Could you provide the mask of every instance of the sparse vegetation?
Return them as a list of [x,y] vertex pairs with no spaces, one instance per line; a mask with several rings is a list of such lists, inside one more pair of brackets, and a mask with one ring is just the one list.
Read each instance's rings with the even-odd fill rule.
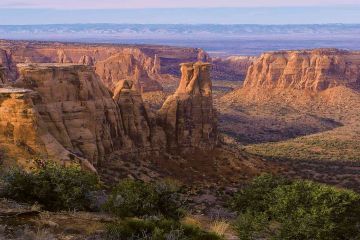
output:
[[327,161],[335,161],[344,162],[348,161],[353,162],[359,162],[360,158],[359,151],[357,147],[358,143],[358,139],[349,140],[345,140],[338,138],[332,138],[323,134],[319,134],[319,136],[315,135],[297,138],[285,141],[270,143],[265,143],[246,146],[245,150],[250,153],[262,156],[263,157],[273,159],[291,160],[300,161],[308,160]]
[[107,231],[106,238],[109,240],[125,239],[130,240],[140,239],[159,240],[173,239],[176,240],[221,240],[221,237],[214,233],[209,233],[204,231],[197,227],[192,226],[179,223],[179,222],[174,220],[158,219],[148,219],[144,220],[138,219],[126,219],[128,220],[123,220],[116,223],[110,224],[107,227]]
[[222,237],[224,237],[227,231],[231,228],[231,224],[228,221],[224,220],[217,220],[213,222],[212,222],[210,226],[210,231],[213,232]]
[[238,192],[231,202],[231,207],[239,213],[239,218],[236,220],[235,227],[241,239],[255,239],[259,237],[265,237],[275,239],[286,239],[321,240],[325,239],[334,240],[342,239],[346,240],[359,239],[360,235],[360,195],[354,192],[333,187],[309,181],[298,180],[292,181],[269,175],[264,175],[257,178],[246,188]]
[[10,170],[2,175],[1,178],[4,185],[4,188],[1,194],[4,197],[16,200],[21,202],[34,203],[39,203],[49,210],[71,210],[75,209],[80,210],[84,210],[88,209],[89,203],[87,196],[90,192],[96,190],[99,186],[98,177],[91,173],[83,171],[80,167],[74,166],[64,167],[49,161],[36,170],[28,172],[15,168]]
[[167,218],[178,219],[184,216],[184,203],[179,192],[180,190],[177,185],[167,181],[152,183],[147,183],[128,179],[120,182],[113,190],[106,205],[105,203],[104,209],[121,217],[132,217],[155,216],[162,216]]

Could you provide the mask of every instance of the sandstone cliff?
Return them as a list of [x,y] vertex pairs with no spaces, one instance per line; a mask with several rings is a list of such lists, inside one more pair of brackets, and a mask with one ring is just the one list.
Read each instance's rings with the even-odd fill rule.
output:
[[117,149],[130,145],[124,136],[118,107],[114,102],[110,93],[103,84],[99,81],[92,68],[82,65],[62,64],[58,65],[52,64],[32,64],[28,65],[18,65],[20,74],[20,78],[15,85],[38,92],[39,97],[33,100],[36,109],[49,132],[62,146],[75,154],[88,159],[95,164],[103,160],[105,155]]
[[[43,120],[34,102],[38,100],[41,97],[35,92],[27,89],[13,88],[0,88],[0,146],[8,146],[11,148],[11,152],[20,152],[20,155],[39,156],[47,156],[55,161],[59,161],[63,164],[67,164],[73,162],[77,162],[81,164],[83,168],[95,172],[97,171],[92,164],[86,159],[78,156],[64,147],[48,130],[47,125]],[[23,159],[26,161],[19,161],[23,156],[15,155],[18,159],[17,163],[24,167],[29,167],[28,159]]]
[[0,89],[0,134],[1,142],[7,141],[15,145],[21,145],[25,147],[30,151],[37,152],[45,151],[41,143],[40,135],[37,131],[38,127],[39,116],[34,107],[31,95],[35,94],[31,90],[9,88],[7,89]]
[[167,145],[170,149],[177,148],[184,148],[189,147],[210,149],[215,146],[217,140],[216,121],[215,111],[212,104],[212,93],[210,75],[210,64],[199,62],[194,63],[186,63],[181,65],[182,77],[178,88],[174,95],[168,97],[163,106],[159,111],[159,116],[160,120],[164,126],[167,137]]
[[14,94],[9,90],[14,88],[0,88],[4,93],[0,107],[0,138],[15,145],[25,146],[30,152],[44,154],[61,161],[68,161],[72,159],[86,163],[89,168],[101,166],[110,154],[117,152],[123,155],[171,151],[175,149],[180,151],[195,148],[209,149],[215,146],[216,140],[216,125],[214,109],[212,107],[211,84],[209,73],[210,68],[209,64],[199,63],[192,64],[183,64],[181,70],[183,74],[181,83],[176,93],[168,99],[158,114],[148,109],[144,103],[135,81],[129,80],[120,81],[116,86],[113,95],[98,78],[92,66],[73,64],[18,64],[19,78],[14,85],[18,87]]
[[178,66],[181,62],[202,60],[209,59],[208,55],[203,51],[199,49],[156,46],[118,45],[102,44],[81,44],[59,43],[20,41],[10,41],[0,40],[0,49],[4,49],[0,52],[0,66],[3,61],[1,59],[5,59],[3,53],[7,51],[6,60],[7,64],[11,66],[9,79],[14,82],[17,77],[16,63],[78,63],[92,66],[94,64],[96,72],[107,87],[113,90],[119,81],[123,81],[125,79],[138,80],[143,91],[157,91],[162,89],[160,83],[162,78],[168,74],[178,74]]
[[143,69],[148,63],[151,67],[151,63],[149,63],[139,61],[139,58],[134,57],[134,54],[126,54],[121,53],[114,55],[103,61],[98,61],[96,64],[96,71],[107,87],[113,90],[118,83],[127,80],[131,80],[135,83],[137,87],[141,92],[162,90],[162,87],[159,82],[155,80],[162,78],[156,73],[156,69],[153,73],[154,69]]
[[162,128],[156,125],[156,120],[155,116],[145,105],[142,99],[141,94],[133,81],[126,80],[119,83],[115,89],[113,98],[119,107],[121,118],[122,116],[122,125],[125,133],[133,142],[133,148],[142,149],[164,149],[166,145],[166,141],[165,134]]
[[244,88],[277,88],[282,89],[286,88],[295,89],[300,89],[314,91],[321,91],[335,86],[357,84],[360,82],[360,53],[345,51],[334,49],[314,49],[316,50],[293,51],[285,51],[265,53],[250,67],[244,84]]
[[[313,49],[315,50],[291,51],[284,51],[265,53],[249,68],[248,74],[243,86],[223,96],[217,103],[218,108],[221,113],[222,130],[243,143],[259,143],[286,140],[316,133],[330,131],[347,125],[356,128],[353,124],[358,106],[357,101],[359,97],[360,75],[360,52],[355,52],[332,49]],[[345,138],[351,139],[347,133]],[[340,137],[339,133],[336,137]],[[339,143],[343,140],[339,139]]]

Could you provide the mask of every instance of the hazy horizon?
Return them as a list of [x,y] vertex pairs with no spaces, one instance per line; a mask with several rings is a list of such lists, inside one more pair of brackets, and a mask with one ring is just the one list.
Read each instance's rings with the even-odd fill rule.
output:
[[54,24],[85,24],[98,23],[121,24],[250,24],[273,25],[302,24],[331,24],[335,23],[350,24],[360,24],[360,4],[346,5],[341,5],[313,6],[309,5],[299,6],[277,6],[255,7],[214,7],[206,8],[202,7],[162,8],[115,8],[111,9],[95,8],[88,9],[74,8],[72,9],[51,7],[27,7],[25,4],[22,8],[6,6],[3,2],[0,5],[0,25],[31,25]]
[[102,0],[51,0],[0,0],[0,38],[20,40],[40,40],[71,41],[101,43],[160,44],[180,46],[199,47],[218,54],[243,54],[256,55],[263,51],[296,48],[302,49],[312,47],[334,47],[355,50],[359,50],[358,43],[360,36],[360,0],[342,0],[340,5],[339,0],[304,0],[300,1],[276,0],[199,0],[195,1],[191,0],[174,1],[164,0]]

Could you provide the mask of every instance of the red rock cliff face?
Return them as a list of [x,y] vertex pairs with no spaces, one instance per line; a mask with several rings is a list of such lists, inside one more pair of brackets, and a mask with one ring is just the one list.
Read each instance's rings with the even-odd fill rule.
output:
[[[94,72],[94,68],[90,66],[71,64],[18,64],[20,76],[15,85],[34,93],[30,99],[32,103],[30,109],[37,113],[37,117],[42,124],[40,125],[33,124],[33,128],[42,130],[52,137],[67,151],[79,157],[87,159],[96,166],[102,163],[108,154],[117,151],[125,153],[143,149],[165,149],[166,138],[162,128],[156,125],[155,115],[147,110],[142,100],[140,91],[134,86],[132,81],[127,80],[120,82],[115,89],[114,95],[105,87]],[[8,121],[16,121],[16,117]]]
[[[158,81],[162,79],[162,74],[172,74],[176,73],[179,63],[187,61],[197,61],[198,58],[207,59],[208,55],[199,49],[153,46],[145,46],[86,44],[74,44],[19,41],[0,41],[0,48],[3,52],[7,52],[7,61],[13,66],[19,63],[77,63],[95,66],[96,73],[109,89],[113,90],[118,82],[127,79],[135,81],[139,81],[140,86],[143,91],[163,90]],[[16,81],[16,68],[11,68],[12,75],[9,79]],[[0,49],[0,60],[2,55]]]
[[[0,88],[0,145],[8,145],[11,149],[11,151],[20,152],[27,155],[35,154],[37,156],[47,156],[51,159],[66,164],[72,162],[78,162],[86,169],[95,172],[97,171],[92,164],[87,160],[78,156],[64,147],[48,130],[47,125],[43,120],[35,104],[35,103],[40,97],[37,93],[27,89],[11,88]],[[27,162],[17,163],[24,167],[28,167],[29,163]],[[15,159],[22,156],[14,155]]]
[[126,80],[123,82],[119,83],[114,92],[113,98],[119,107],[122,120],[122,124],[124,129],[124,133],[132,139],[134,148],[140,149],[153,150],[158,149],[156,150],[164,149],[166,145],[166,139],[164,131],[160,126],[157,126],[155,114],[146,107],[143,101],[140,93],[134,82]]
[[128,80],[121,81],[116,86],[113,95],[99,79],[92,66],[65,63],[59,64],[18,64],[19,78],[14,85],[16,89],[9,87],[0,88],[0,142],[6,142],[16,147],[24,147],[32,153],[48,155],[53,159],[67,162],[75,159],[93,170],[107,160],[107,156],[115,152],[123,155],[150,152],[182,151],[192,148],[212,149],[216,143],[216,125],[215,112],[212,106],[211,83],[209,72],[210,68],[209,64],[199,63],[192,64],[183,64],[181,70],[183,74],[181,83],[176,93],[168,99],[158,114],[149,110],[143,102],[140,91],[135,82]]
[[105,155],[111,152],[131,144],[126,138],[121,124],[122,120],[117,105],[115,104],[109,91],[98,79],[94,73],[93,68],[82,65],[71,65],[38,64],[34,65],[19,65],[20,78],[15,85],[37,92],[39,97],[33,99],[34,105],[41,118],[50,134],[66,149],[72,152],[88,159],[95,164],[103,160]]
[[95,66],[96,66],[96,71],[107,87],[113,90],[118,83],[127,80],[131,80],[135,83],[137,87],[141,92],[152,91],[156,91],[162,89],[162,87],[156,79],[160,79],[161,78],[156,71],[152,73],[152,69],[144,69],[143,65],[144,66],[152,66],[152,62],[147,59],[143,59],[139,56],[135,58],[134,54],[126,53],[119,53],[114,55],[103,61],[98,61]]
[[329,88],[341,85],[360,84],[360,52],[354,52],[344,51],[333,49],[317,49],[306,51],[286,51],[265,53],[249,68],[246,79],[244,83],[244,88],[282,88],[301,89],[313,91],[320,91]]
[[33,93],[29,90],[17,89],[1,89],[0,94],[0,142],[6,141],[16,145],[21,145],[29,148],[36,152],[41,152],[46,150],[41,142],[41,138],[36,126],[38,125],[39,118],[38,114],[34,108],[32,97]]
[[163,106],[159,111],[159,116],[167,134],[167,144],[170,149],[202,148],[206,149],[210,149],[215,146],[217,139],[216,118],[215,111],[212,104],[212,86],[210,78],[210,71],[211,65],[207,63],[198,62],[182,64],[181,68],[182,76],[179,87],[174,95],[168,97]]

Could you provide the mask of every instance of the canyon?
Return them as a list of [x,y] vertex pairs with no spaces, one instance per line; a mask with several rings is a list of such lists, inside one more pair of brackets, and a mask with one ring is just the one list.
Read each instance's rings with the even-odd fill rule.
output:
[[[292,135],[302,135],[339,126],[341,121],[337,119],[331,120],[331,116],[341,111],[345,115],[346,109],[353,108],[357,105],[355,101],[360,83],[360,52],[331,49],[317,49],[313,50],[287,51],[263,53],[249,68],[247,75],[242,87],[223,96],[219,100],[219,104],[235,111],[243,117],[237,116],[244,121],[256,121],[263,129],[268,128],[268,133],[264,132],[257,134],[253,138],[248,135],[245,141],[251,142],[274,141],[286,139],[285,134]],[[326,117],[315,117],[322,114],[326,108],[339,108],[332,115],[329,109]],[[264,116],[259,115],[247,114],[241,110],[242,107],[254,113],[266,112]],[[291,124],[286,120],[286,116],[293,114],[294,118],[290,119]],[[287,125],[283,129],[279,128],[278,124]],[[247,125],[240,122],[242,129]],[[272,120],[264,118],[267,114]],[[250,115],[257,119],[250,120]],[[307,113],[307,110],[312,111],[313,114]],[[281,115],[269,116],[273,113]],[[245,131],[239,131],[240,136]],[[252,130],[248,128],[248,134]]]
[[[226,203],[236,189],[241,189],[253,178],[263,173],[277,174],[296,179],[306,179],[360,191],[360,152],[358,145],[360,138],[360,52],[334,49],[322,49],[267,52],[258,57],[235,56],[224,58],[211,58],[204,50],[162,46],[63,43],[12,41],[0,41],[0,169],[6,171],[15,166],[30,170],[36,168],[44,160],[54,161],[64,166],[75,165],[96,174],[105,188],[94,193],[95,201],[101,201],[110,187],[124,179],[133,179],[146,182],[169,181],[182,186],[191,214],[200,214],[206,218],[223,216],[227,219],[234,219],[233,213],[226,210]],[[87,221],[103,218],[99,213],[93,213]],[[51,213],[57,223],[57,213]],[[77,218],[75,214],[67,219]]]
[[[47,157],[65,164],[77,162],[87,169],[98,173],[108,182],[131,176],[145,180],[173,176],[190,181],[232,181],[236,174],[252,176],[264,170],[277,171],[280,165],[286,169],[286,174],[300,174],[312,171],[312,178],[326,180],[332,172],[322,173],[313,169],[322,166],[322,161],[345,164],[343,168],[348,169],[347,162],[356,163],[360,154],[355,146],[359,140],[360,52],[332,49],[321,49],[267,52],[258,57],[230,57],[223,59],[211,59],[207,53],[200,49],[159,46],[149,46],[7,41],[0,41],[0,76],[2,87],[0,91],[0,142],[6,157],[5,162],[11,164],[15,158],[20,165],[28,166],[28,159],[38,156]],[[201,176],[197,173],[203,168],[212,174]],[[299,167],[306,159],[312,166]],[[276,159],[272,164],[263,159]],[[349,182],[338,184],[351,187]]]
[[221,58],[213,58],[212,61],[213,67],[212,76],[214,80],[242,81],[245,80],[247,73],[248,69],[254,61],[256,61],[257,57],[253,56],[229,56],[231,57]]
[[358,173],[360,156],[357,146],[360,139],[360,118],[359,114],[360,106],[360,53],[355,51],[349,51],[333,49],[315,49],[313,50],[281,51],[264,53],[250,66],[243,86],[215,100],[216,106],[219,112],[219,129],[235,142],[242,145],[244,151],[277,162],[284,163],[295,171],[287,173],[293,176],[301,176],[323,182],[359,189],[358,184],[360,177]]
[[[236,184],[239,178],[248,179],[266,170],[277,171],[278,167],[266,164],[262,159],[244,154],[236,149],[223,145],[218,129],[218,115],[214,105],[213,89],[211,76],[213,65],[207,53],[199,49],[176,48],[159,46],[134,46],[39,42],[7,41],[0,41],[0,47],[3,51],[1,74],[2,84],[0,88],[0,152],[2,167],[20,166],[27,169],[35,167],[36,159],[49,159],[65,165],[78,163],[85,169],[97,173],[103,181],[110,184],[128,177],[149,181],[168,177],[175,178],[188,183],[195,182],[202,184]],[[146,96],[153,93],[161,95],[161,99],[155,95],[157,107],[152,107],[153,101],[149,101]],[[166,84],[171,84],[171,88],[161,91]],[[206,168],[206,174],[198,174]]]
[[95,67],[95,72],[99,75],[101,80],[109,89],[114,90],[118,82],[126,80],[131,80],[135,81],[143,92],[150,91],[163,90],[160,83],[162,78],[167,78],[169,74],[180,76],[178,65],[183,62],[202,61],[206,62],[210,59],[208,55],[200,49],[161,46],[96,44],[67,43],[49,42],[13,41],[0,40],[0,64],[4,70],[3,73],[2,82],[11,82],[16,80],[19,75],[16,68],[16,64],[23,63],[64,63],[83,64],[90,65]]
[[[17,64],[19,79],[11,86],[1,89],[0,134],[3,141],[13,144],[13,148],[24,148],[30,153],[44,154],[53,159],[57,159],[63,162],[70,161],[75,158],[88,165],[97,166],[104,162],[107,156],[116,151],[125,153],[143,149],[150,149],[154,151],[165,151],[169,148],[178,151],[194,148],[199,145],[204,145],[208,149],[212,149],[216,143],[216,125],[215,115],[208,114],[204,115],[203,112],[212,112],[211,91],[208,65],[199,62],[194,65],[197,72],[189,76],[192,82],[187,93],[183,93],[182,99],[178,100],[175,107],[176,111],[184,111],[183,115],[172,114],[172,103],[157,113],[147,109],[142,100],[141,94],[134,81],[128,80],[119,82],[113,94],[109,91],[96,75],[92,66],[67,63]],[[193,66],[183,66],[183,72],[194,71]],[[179,136],[180,140],[172,141],[165,136]],[[199,85],[207,90],[206,95],[202,95],[203,90],[197,89]],[[186,84],[189,79],[185,77],[181,80],[181,85]],[[177,92],[175,99],[181,93]],[[188,125],[194,126],[191,130]]]

